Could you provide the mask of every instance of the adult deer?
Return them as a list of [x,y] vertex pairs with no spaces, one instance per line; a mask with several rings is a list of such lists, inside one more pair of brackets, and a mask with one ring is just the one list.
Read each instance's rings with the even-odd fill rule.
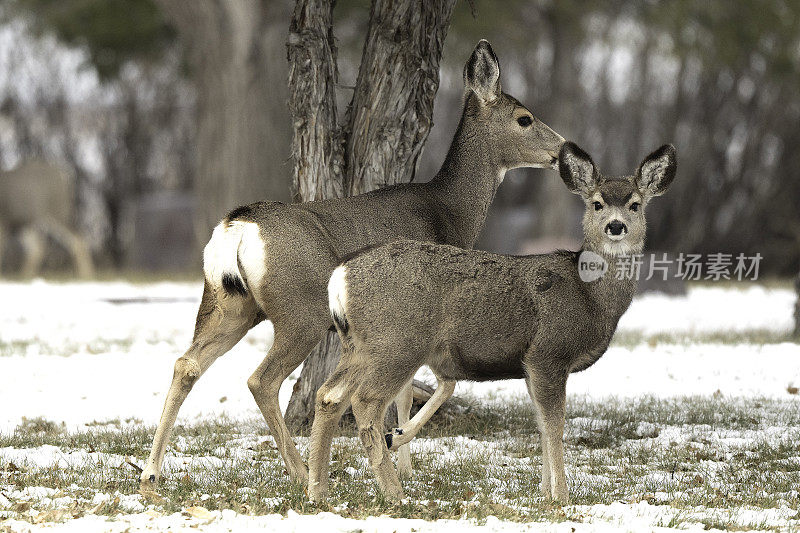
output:
[[0,173],[0,267],[2,267],[2,255],[5,237],[12,232],[19,231],[21,243],[24,249],[24,259],[21,273],[26,276],[35,276],[39,271],[46,249],[46,236],[51,236],[71,254],[78,276],[86,278],[92,276],[94,270],[91,255],[85,241],[71,225],[74,186],[72,176],[61,167],[39,160],[28,160],[13,170]]
[[[204,252],[205,285],[191,348],[175,363],[174,374],[149,458],[140,478],[143,484],[154,483],[159,477],[166,445],[180,407],[195,382],[217,358],[234,346],[252,326],[268,318],[274,325],[274,343],[247,383],[269,427],[291,477],[306,483],[308,473],[283,419],[277,398],[282,382],[294,371],[333,325],[328,310],[327,285],[332,271],[346,256],[364,248],[404,237],[470,248],[474,244],[495,193],[507,170],[519,167],[553,167],[563,138],[544,124],[514,98],[501,92],[499,63],[488,42],[480,40],[464,69],[465,96],[461,120],[442,168],[429,183],[396,185],[354,197],[290,205],[262,202],[240,207],[228,214],[216,228]],[[399,417],[407,421],[411,401],[411,388],[409,383],[398,399]],[[399,458],[405,470],[410,470],[410,457],[407,451]]]
[[480,381],[524,378],[537,412],[543,457],[541,489],[554,500],[568,501],[563,454],[563,437],[566,382],[569,374],[589,368],[605,353],[621,317],[631,303],[636,287],[635,275],[618,275],[633,254],[641,253],[645,236],[645,207],[652,197],[665,193],[676,173],[675,148],[667,144],[646,157],[633,177],[609,178],[601,175],[588,155],[572,143],[565,143],[560,152],[559,173],[570,190],[585,199],[584,242],[581,252],[559,252],[528,256],[505,256],[435,244],[403,240],[367,250],[336,268],[329,282],[329,307],[342,341],[342,357],[332,375],[318,391],[311,438],[309,495],[314,502],[327,498],[330,446],[341,412],[351,404],[370,464],[382,491],[391,499],[401,499],[404,494],[388,453],[389,449],[408,442],[432,413],[421,410],[407,426],[385,436],[381,430],[386,406],[424,364],[429,367],[450,392],[456,380]]

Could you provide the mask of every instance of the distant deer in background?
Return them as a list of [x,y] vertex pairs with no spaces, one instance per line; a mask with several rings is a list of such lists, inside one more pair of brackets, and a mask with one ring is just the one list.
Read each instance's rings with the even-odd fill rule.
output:
[[[536,410],[543,457],[541,491],[554,500],[568,501],[563,448],[566,384],[569,374],[589,368],[606,352],[620,318],[632,301],[637,282],[634,276],[617,276],[618,267],[643,250],[646,226],[645,209],[651,198],[665,193],[676,173],[675,147],[666,144],[645,158],[634,176],[602,177],[589,156],[570,141],[560,149],[559,171],[568,189],[584,198],[584,241],[580,252],[559,251],[542,255],[508,256],[404,239],[360,253],[334,270],[328,286],[330,311],[342,341],[342,357],[335,370],[317,393],[309,462],[309,497],[320,502],[328,496],[328,472],[332,439],[343,411],[350,403],[369,462],[382,491],[391,499],[401,499],[404,494],[388,451],[410,441],[433,412],[424,408],[408,423],[385,436],[382,430],[386,407],[423,364],[429,366],[449,396],[456,380],[479,381],[525,379]],[[582,267],[590,260],[595,268]]]
[[24,258],[21,271],[24,276],[37,276],[45,255],[48,234],[64,247],[72,257],[78,276],[84,278],[91,277],[94,272],[93,262],[86,242],[72,225],[74,183],[71,175],[65,169],[41,160],[29,160],[9,172],[0,172],[0,267],[2,269],[4,245],[7,237],[17,231],[24,251]]

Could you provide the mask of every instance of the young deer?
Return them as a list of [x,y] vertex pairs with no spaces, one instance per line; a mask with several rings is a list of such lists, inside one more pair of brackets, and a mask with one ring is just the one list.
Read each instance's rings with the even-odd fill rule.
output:
[[[341,412],[351,404],[370,464],[382,491],[390,498],[402,498],[403,492],[388,454],[388,448],[408,442],[433,412],[419,413],[410,424],[384,436],[382,429],[385,407],[423,364],[429,366],[440,382],[524,379],[536,408],[543,454],[541,491],[556,500],[568,500],[563,459],[563,436],[566,381],[569,373],[587,369],[605,353],[619,320],[631,302],[637,281],[615,276],[616,265],[628,254],[642,252],[645,235],[645,207],[652,197],[663,194],[675,176],[675,149],[667,144],[646,157],[633,177],[610,178],[600,175],[590,157],[573,143],[565,143],[560,152],[559,171],[567,187],[585,200],[584,243],[581,252],[559,251],[545,255],[505,256],[429,243],[401,240],[363,252],[335,269],[329,283],[329,306],[343,345],[342,357],[335,371],[318,392],[311,439],[309,495],[315,502],[327,497],[328,467],[331,443]],[[605,275],[591,282],[583,282],[578,266],[587,259],[609,265]]]
[[[480,40],[464,69],[465,94],[463,113],[448,154],[438,174],[428,183],[399,185],[348,198],[291,205],[262,202],[235,209],[216,227],[204,253],[205,286],[190,349],[175,363],[174,374],[148,461],[141,475],[142,484],[154,483],[159,477],[166,445],[179,409],[194,384],[216,359],[232,348],[251,327],[268,318],[274,325],[274,341],[266,356],[247,382],[274,438],[291,477],[305,483],[308,474],[283,419],[277,396],[282,382],[291,374],[333,325],[328,310],[326,287],[332,271],[349,253],[402,237],[472,248],[486,215],[487,209],[507,170],[519,167],[554,168],[563,138],[546,126],[514,98],[501,92],[499,63],[488,42]],[[411,401],[410,382],[399,399],[398,416],[406,422]],[[410,470],[410,455],[400,455],[406,470]]]

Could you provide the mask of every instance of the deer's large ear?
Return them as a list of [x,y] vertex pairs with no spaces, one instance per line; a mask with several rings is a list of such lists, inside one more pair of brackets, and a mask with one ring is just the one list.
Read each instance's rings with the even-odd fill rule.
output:
[[638,186],[642,189],[644,193],[650,196],[657,196],[663,194],[669,186],[675,177],[677,164],[676,157],[676,150],[673,145],[668,144],[661,147],[646,157],[640,165],[636,173],[636,179]]
[[464,83],[467,90],[473,91],[484,104],[492,102],[500,96],[501,88],[499,79],[500,73],[499,62],[488,41],[480,40],[464,68]]
[[567,141],[562,146],[559,153],[559,161],[558,165],[560,176],[570,191],[576,194],[580,194],[584,196],[588,196],[589,192],[596,182],[597,171],[594,163],[589,155],[574,143]]

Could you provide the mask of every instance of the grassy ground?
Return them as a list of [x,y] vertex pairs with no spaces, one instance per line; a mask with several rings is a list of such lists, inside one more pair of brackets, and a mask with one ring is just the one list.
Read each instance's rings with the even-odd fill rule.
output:
[[[620,330],[612,341],[618,355],[639,363],[652,352],[661,362],[674,356],[686,365],[696,350],[700,372],[669,376],[678,389],[712,393],[716,368],[709,361],[727,364],[726,354],[750,358],[749,372],[770,367],[764,352],[779,361],[786,375],[765,374],[764,394],[783,396],[783,400],[734,398],[717,395],[667,400],[649,397],[612,401],[570,396],[565,442],[571,505],[555,506],[540,495],[541,448],[529,399],[507,400],[483,387],[481,402],[467,398],[469,411],[453,420],[437,419],[412,445],[415,476],[403,482],[408,499],[397,505],[382,500],[352,427],[345,426],[333,449],[330,508],[309,504],[304,487],[291,482],[262,420],[207,419],[177,427],[168,451],[165,478],[155,493],[139,494],[137,469],[147,458],[154,428],[136,419],[97,420],[75,431],[43,418],[26,419],[13,431],[0,434],[0,533],[25,530],[27,523],[52,523],[82,516],[116,517],[123,530],[130,514],[167,515],[192,509],[229,509],[245,514],[281,513],[288,519],[294,512],[314,514],[326,509],[353,518],[382,515],[428,519],[497,517],[517,522],[546,521],[604,522],[649,530],[657,526],[719,528],[800,529],[800,406],[793,363],[798,345],[773,346],[791,339],[770,329],[771,323],[746,316],[730,326],[703,333],[683,325],[670,334]],[[31,307],[22,318],[7,312],[5,319],[9,333],[18,326],[22,332],[0,341],[0,358],[17,378],[5,391],[6,415],[22,404],[30,388],[35,400],[51,392],[34,365],[22,366],[15,356],[80,355],[79,362],[103,356],[109,377],[116,378],[135,357],[164,357],[164,380],[172,362],[186,347],[195,307],[190,303],[106,307],[97,303],[108,296],[102,286],[94,286],[78,311],[56,301],[69,312],[64,320]],[[87,403],[63,401],[54,411],[44,407],[24,412],[49,413],[55,420],[70,419],[71,406],[96,405],[112,395],[125,401],[104,413],[145,413],[142,404],[159,386],[140,387],[142,372],[126,394],[95,389]],[[242,357],[260,360],[266,335],[263,330],[243,341]],[[744,371],[723,367],[735,386],[720,389],[734,394],[750,383]],[[623,387],[608,370],[592,376],[598,387],[611,386]],[[75,371],[64,383],[79,388],[85,373]],[[182,287],[166,295],[186,301],[188,292]],[[304,456],[307,452],[307,434],[296,438]],[[679,387],[687,374],[697,387]],[[168,524],[182,523],[180,517],[161,517]],[[599,389],[579,389],[601,398]],[[17,527],[5,518],[27,521]],[[234,375],[222,362],[221,374]],[[789,287],[776,280],[767,287]],[[126,288],[109,296],[132,293]],[[222,392],[206,398],[228,398]],[[211,402],[201,412],[214,412]]]
[[[788,342],[795,342],[799,340],[790,334],[761,329],[738,331],[723,331],[680,333],[666,333],[646,334],[639,331],[621,331],[615,334],[611,346],[631,349],[644,344],[654,348],[660,345],[717,344],[733,346],[744,344],[759,345],[778,344]],[[128,338],[108,339],[99,338],[89,342],[49,342],[45,339],[4,341],[0,338],[0,357],[9,356],[20,356],[41,353],[52,355],[70,356],[79,353],[100,354],[129,351],[134,344],[144,342],[152,346],[168,346],[178,353],[186,346],[166,333],[162,335],[154,335],[146,340],[132,336]],[[260,347],[261,338],[246,338],[244,342]]]
[[[61,342],[42,339],[4,341],[0,338],[0,357],[34,355],[43,354],[68,357],[78,354],[101,354],[129,352],[136,345],[145,345],[161,351],[169,351],[179,354],[186,349],[186,341],[168,335],[168,333],[154,334],[151,338],[143,339],[132,336],[126,338],[108,339],[99,338],[86,342]],[[242,342],[263,350],[263,339],[252,337],[246,337]]]
[[779,344],[786,342],[798,342],[790,333],[783,333],[762,329],[751,329],[739,331],[722,331],[679,333],[666,333],[648,334],[638,331],[620,331],[615,334],[611,346],[617,346],[632,348],[644,344],[654,347],[661,345],[712,344],[733,345],[749,344],[754,345]]
[[[738,400],[705,397],[666,400],[647,398],[631,401],[601,402],[574,397],[569,400],[566,439],[566,457],[571,506],[554,506],[539,495],[541,452],[531,405],[523,399],[492,404],[489,408],[473,405],[465,416],[432,424],[412,445],[415,476],[403,484],[409,498],[400,504],[389,504],[380,497],[353,429],[345,426],[333,449],[331,507],[341,515],[356,517],[380,514],[428,519],[497,517],[517,521],[586,520],[595,505],[645,501],[660,508],[659,525],[675,527],[691,523],[726,529],[747,527],[778,528],[774,523],[739,512],[743,509],[794,509],[788,520],[799,520],[800,454],[800,410],[796,401]],[[259,514],[292,510],[305,513],[321,510],[307,501],[304,487],[290,482],[262,420],[234,421],[224,419],[177,427],[168,455],[167,473],[157,493],[139,495],[135,466],[144,464],[154,430],[132,419],[97,422],[76,433],[44,419],[26,420],[11,434],[0,436],[0,509],[7,508],[2,515],[35,521],[62,520],[87,513],[106,515],[135,511],[170,513],[192,506]],[[36,465],[36,455],[52,455],[56,460]],[[305,454],[306,437],[297,438]]]

